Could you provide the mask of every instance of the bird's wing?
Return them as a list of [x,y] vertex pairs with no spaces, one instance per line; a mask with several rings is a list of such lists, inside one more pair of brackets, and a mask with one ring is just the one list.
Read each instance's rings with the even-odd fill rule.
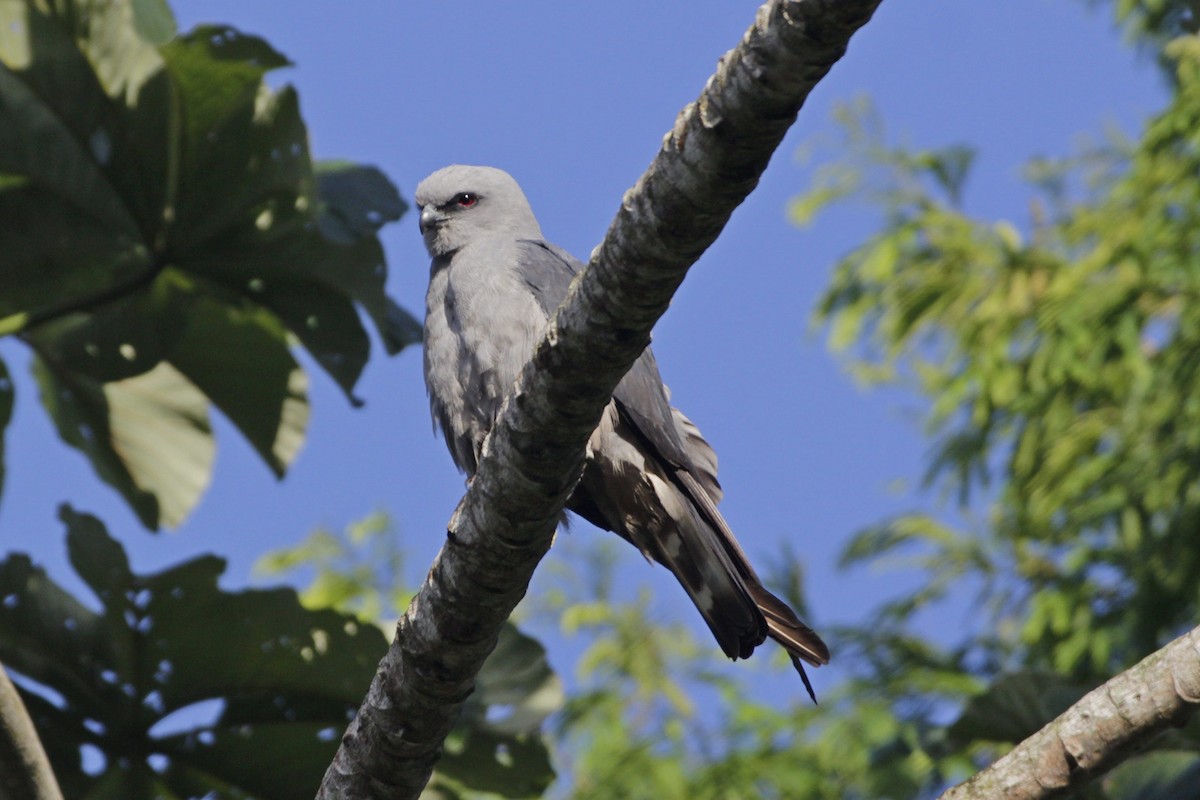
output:
[[[720,499],[721,493],[716,481],[716,458],[710,446],[703,440],[694,424],[671,406],[652,351],[647,347],[618,385],[613,396],[620,410],[655,449],[659,457],[676,467],[691,471],[713,498]],[[585,266],[561,248],[543,241],[526,240],[521,242],[520,265],[522,277],[532,290],[548,316],[552,316],[565,297],[571,281]]]
[[[799,659],[818,665],[828,662],[828,650],[816,634],[785,604],[761,586],[761,582],[716,505],[722,494],[716,479],[716,455],[693,423],[672,407],[652,352],[648,346],[614,390],[614,406],[629,431],[644,443],[645,451],[659,461],[680,493],[689,500],[696,523],[688,526],[696,540],[679,543],[689,552],[676,555],[661,542],[633,542],[669,567],[693,598],[728,655],[746,657],[767,632],[787,649],[811,694],[812,690]],[[550,317],[565,298],[571,281],[584,265],[559,248],[543,241],[521,241],[520,273]],[[598,525],[622,532],[594,504],[594,499],[582,498],[586,505],[574,509]],[[712,599],[704,600],[705,591],[722,590],[726,601],[721,609],[714,609]],[[757,607],[757,620],[743,618],[741,596],[750,609]],[[725,579],[709,574],[708,569],[719,564]],[[728,615],[728,620],[718,619],[717,614]]]

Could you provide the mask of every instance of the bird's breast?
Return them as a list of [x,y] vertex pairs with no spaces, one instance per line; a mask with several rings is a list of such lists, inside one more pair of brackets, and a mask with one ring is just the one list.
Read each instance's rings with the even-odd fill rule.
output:
[[[425,329],[426,380],[435,419],[452,439],[474,443],[476,450],[497,416],[502,403],[544,331],[548,319],[534,295],[513,269],[503,268],[505,253],[493,250],[485,254],[459,251],[448,268],[431,275]],[[461,467],[466,467],[464,453],[455,456]]]

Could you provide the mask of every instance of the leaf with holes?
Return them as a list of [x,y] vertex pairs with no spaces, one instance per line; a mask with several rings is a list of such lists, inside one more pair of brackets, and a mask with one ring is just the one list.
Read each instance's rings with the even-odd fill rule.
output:
[[[324,236],[332,242],[350,244],[359,241],[374,242],[374,234],[387,222],[399,220],[408,208],[393,185],[378,168],[337,161],[326,161],[315,164],[318,201],[320,205],[317,224]],[[387,297],[383,290],[386,275],[382,252],[373,250],[368,257],[350,260],[349,269],[323,270],[323,279],[341,287],[362,306],[372,318],[389,352],[395,353],[407,346],[421,341],[422,324]]]
[[168,269],[157,274],[149,286],[93,310],[81,310],[48,320],[25,333],[25,341],[47,360],[64,373],[101,383],[119,381],[145,373],[155,367],[169,355],[182,330],[181,326],[191,294],[189,281],[174,270]]
[[0,0],[0,121],[0,173],[21,178],[0,193],[0,317],[23,312],[45,312],[130,279],[146,268],[150,253],[140,246],[139,226],[102,163],[111,155],[115,114],[89,62],[57,21],[19,0]]
[[461,727],[454,730],[446,741],[445,751],[436,768],[431,785],[444,791],[471,794],[477,792],[513,799],[541,797],[555,775],[544,743],[535,735],[508,735]]
[[205,396],[165,361],[143,375],[106,384],[59,370],[42,358],[34,362],[34,372],[41,389],[41,400],[54,422],[63,441],[87,455],[98,475],[122,494],[144,524],[152,529],[180,524],[209,482],[215,449]]
[[[286,349],[298,341],[356,404],[353,390],[369,358],[370,342],[359,311],[368,314],[390,354],[420,339],[420,324],[385,295],[386,264],[377,231],[407,209],[394,187],[379,170],[336,161],[315,170],[296,91],[266,87],[264,76],[290,62],[262,39],[225,26],[205,25],[179,37],[165,0],[64,1],[52,4],[0,0],[0,270],[0,335],[20,333],[51,368],[55,392],[43,394],[64,438],[87,453],[103,479],[118,488],[148,525],[176,524],[196,502],[209,476],[197,469],[212,462],[207,421],[196,427],[183,450],[141,444],[134,457],[113,443],[118,398],[175,368],[192,381],[174,381],[176,401],[189,394],[187,415],[200,420],[199,393],[222,409],[278,476],[288,468],[303,442],[307,421],[306,378]],[[165,485],[166,475],[188,481],[177,491]],[[164,428],[183,436],[187,424]]]
[[287,345],[286,333],[273,315],[259,307],[243,304],[239,306],[216,301],[207,293],[196,293],[179,321],[180,331],[169,353],[170,363],[184,375],[232,421],[276,474],[281,477],[303,445],[310,410],[307,397],[307,376],[296,362]]
[[545,648],[536,640],[520,632],[514,625],[508,624],[502,629],[496,646],[485,662],[476,681],[476,691],[468,701],[463,713],[464,718],[494,734],[517,735],[536,732],[547,716],[562,707],[565,694],[561,679],[552,670],[546,658]]
[[[14,673],[67,796],[149,797],[218,795],[273,800],[312,795],[342,733],[387,646],[379,630],[334,612],[304,610],[292,589],[225,591],[216,586],[225,562],[207,555],[147,576],[133,572],[122,548],[96,518],[64,507],[60,514],[68,529],[68,549],[72,564],[101,604],[99,613],[69,595],[21,554],[0,562],[0,657]],[[79,751],[85,744],[98,750],[104,765],[97,775],[84,772]],[[175,723],[163,720],[189,708]]]

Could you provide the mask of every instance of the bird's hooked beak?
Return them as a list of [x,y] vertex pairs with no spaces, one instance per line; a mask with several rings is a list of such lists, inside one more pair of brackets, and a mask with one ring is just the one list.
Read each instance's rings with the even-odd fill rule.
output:
[[419,220],[419,228],[422,234],[427,233],[442,220],[435,207],[427,206],[421,210]]

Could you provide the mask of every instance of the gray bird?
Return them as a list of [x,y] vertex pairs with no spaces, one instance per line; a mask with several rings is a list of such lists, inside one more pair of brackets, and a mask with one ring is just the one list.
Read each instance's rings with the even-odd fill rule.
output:
[[[504,171],[488,167],[453,165],[437,171],[420,183],[415,194],[424,241],[432,258],[424,331],[424,371],[435,427],[441,429],[456,465],[470,476],[475,474],[484,440],[510,390],[582,264],[557,246],[546,242],[528,202],[516,181]],[[691,421],[672,406],[649,346],[617,387],[588,445],[585,470],[567,508],[599,527],[616,532],[673,573],[701,613],[727,657],[746,658],[768,635],[784,646],[812,695],[801,661],[817,666],[829,662],[827,645],[784,603],[765,589],[716,506],[722,497],[715,453]]]

